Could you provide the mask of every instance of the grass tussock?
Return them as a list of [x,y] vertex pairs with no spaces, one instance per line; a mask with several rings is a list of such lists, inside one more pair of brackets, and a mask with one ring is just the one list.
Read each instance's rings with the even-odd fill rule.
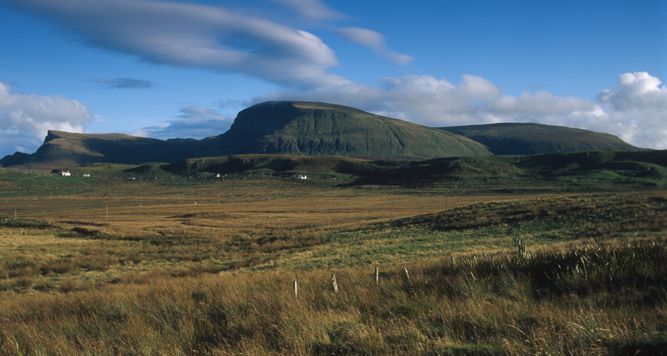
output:
[[[402,266],[382,269],[376,285],[372,267],[303,272],[271,271],[259,273],[237,272],[175,279],[158,276],[148,284],[129,284],[53,295],[27,295],[23,298],[0,301],[0,353],[9,354],[240,354],[415,354],[436,355],[459,354],[604,354],[664,351],[667,340],[667,248],[661,240],[630,244],[613,244],[566,250],[538,252],[527,258],[505,255],[451,259],[406,265],[410,275],[409,280]],[[331,273],[336,273],[339,293],[332,291]],[[298,281],[298,296],[294,295],[293,282]]]

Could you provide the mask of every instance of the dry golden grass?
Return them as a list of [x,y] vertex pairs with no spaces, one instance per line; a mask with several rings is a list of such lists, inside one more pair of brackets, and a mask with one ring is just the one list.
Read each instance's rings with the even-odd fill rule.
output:
[[[0,349],[4,353],[33,354],[39,353],[58,354],[291,354],[530,354],[604,354],[608,352],[658,351],[667,346],[667,310],[665,300],[667,250],[664,244],[648,244],[589,246],[589,251],[571,250],[563,253],[539,252],[530,260],[509,259],[501,255],[493,259],[461,260],[454,265],[449,260],[407,265],[412,281],[407,281],[401,268],[382,269],[379,284],[374,283],[371,269],[344,269],[303,272],[238,272],[182,278],[158,277],[145,284],[132,283],[58,295],[33,295],[18,299],[0,301]],[[336,273],[340,291],[334,294],[330,281],[332,272]],[[559,276],[559,283],[532,272],[541,269],[549,276]],[[298,297],[294,295],[292,285],[294,278],[300,283]],[[576,272],[584,259],[588,272]],[[634,267],[619,273],[616,268],[630,264]],[[619,282],[611,283],[610,277],[619,278]]]
[[[0,198],[0,229],[0,353],[37,354],[385,354],[603,353],[637,345],[665,345],[665,281],[618,282],[624,293],[642,298],[616,298],[617,287],[604,284],[584,295],[567,293],[549,297],[536,297],[531,266],[515,261],[505,274],[492,269],[489,260],[502,266],[514,252],[513,237],[520,236],[528,242],[528,252],[550,251],[566,265],[573,261],[565,256],[574,248],[602,243],[620,254],[647,253],[643,247],[623,247],[629,242],[656,242],[664,252],[666,192],[528,196],[516,195],[447,197],[447,207],[454,215],[446,215],[444,197],[436,191],[387,188],[343,188],[256,179],[176,186],[147,182],[120,182],[82,194],[14,196]],[[508,225],[504,214],[515,217],[569,204],[577,211],[594,210],[611,203],[620,205],[616,214],[642,214],[632,224],[567,217],[560,222],[528,218],[525,223]],[[381,285],[372,284],[372,267],[382,265]],[[467,227],[454,217],[477,218],[485,223]],[[665,260],[649,254],[645,268],[656,268]],[[332,272],[336,272],[341,293],[332,294],[330,280]],[[624,275],[621,267],[590,283]],[[402,275],[406,265],[414,279],[412,288]],[[300,280],[299,298],[293,298],[292,280]],[[570,282],[579,289],[581,281],[575,278]],[[435,217],[412,218],[433,212]],[[16,206],[19,220],[12,220]]]

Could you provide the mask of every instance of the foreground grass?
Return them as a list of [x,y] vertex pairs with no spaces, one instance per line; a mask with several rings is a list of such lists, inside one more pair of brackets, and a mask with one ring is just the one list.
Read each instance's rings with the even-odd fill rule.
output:
[[[505,255],[459,259],[406,265],[410,274],[409,281],[400,267],[381,269],[379,284],[375,284],[372,267],[304,272],[241,272],[178,279],[158,278],[145,285],[130,284],[59,295],[31,295],[20,299],[0,301],[0,353],[9,354],[191,354],[202,353],[225,354],[487,354],[510,353],[589,354],[651,352],[665,351],[667,343],[667,249],[663,240],[642,243],[593,245],[578,249],[536,252],[528,260]],[[331,272],[336,272],[339,293],[332,292]],[[293,292],[293,279],[300,283],[298,297]]]
[[[61,183],[92,190],[68,195],[36,194],[33,186],[4,193],[0,206],[0,354],[527,354],[586,354],[656,352],[664,350],[667,314],[665,304],[667,191],[546,195],[444,196],[439,189],[329,187],[259,177],[194,183],[156,180],[110,181],[110,185]],[[515,259],[515,238],[527,242],[530,259]],[[331,273],[336,273],[340,293],[332,292]],[[374,284],[373,269],[380,267],[380,284]],[[293,280],[299,280],[298,298],[293,293]],[[403,267],[407,267],[411,278],[408,282]]]

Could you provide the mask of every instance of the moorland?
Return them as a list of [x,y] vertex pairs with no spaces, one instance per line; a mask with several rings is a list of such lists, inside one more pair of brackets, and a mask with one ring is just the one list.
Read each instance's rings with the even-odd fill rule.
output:
[[[379,163],[347,158],[272,157],[257,155],[211,159],[213,166],[240,159],[245,168],[217,176],[205,170],[212,165],[148,165],[134,166],[98,164],[76,168],[72,177],[55,176],[43,171],[1,169],[0,232],[0,331],[2,353],[17,354],[203,353],[364,354],[403,353],[409,354],[594,353],[664,350],[666,323],[666,263],[667,193],[662,188],[662,165],[646,163],[659,171],[632,179],[626,166],[606,163],[573,173],[573,163],[558,176],[541,177],[515,163],[515,172],[503,178],[476,169],[476,165],[498,169],[485,158],[439,175],[447,179],[407,180],[397,185],[401,169],[439,170],[443,161]],[[336,276],[338,292],[333,291],[332,274]],[[296,180],[297,173],[307,175],[308,180]],[[517,248],[520,239],[526,252]]]
[[[0,170],[0,353],[25,355],[48,354],[287,354],[291,355],[402,354],[445,355],[546,354],[661,354],[667,349],[667,152],[637,149],[602,134],[587,143],[601,149],[575,153],[582,143],[573,143],[570,150],[554,141],[523,147],[536,155],[491,155],[503,126],[481,133],[479,128],[469,129],[470,137],[491,137],[487,144],[395,122],[386,130],[393,133],[380,151],[365,150],[371,136],[343,144],[332,136],[317,142],[322,130],[343,132],[340,125],[313,126],[321,116],[315,111],[294,125],[262,136],[259,146],[279,151],[178,157],[166,162],[137,151],[138,162],[127,162],[126,136],[96,136],[53,134],[36,154],[10,156]],[[201,141],[138,141],[136,145],[175,144],[201,145]],[[540,141],[524,132],[523,137],[504,135],[515,144]],[[67,167],[72,176],[53,175],[50,169]],[[443,154],[449,149],[466,150],[467,155]],[[323,122],[343,123],[332,113]],[[427,148],[414,146],[425,136]],[[599,147],[611,143],[627,149]],[[451,143],[437,143],[438,139],[456,139]],[[374,126],[383,120],[372,116]]]

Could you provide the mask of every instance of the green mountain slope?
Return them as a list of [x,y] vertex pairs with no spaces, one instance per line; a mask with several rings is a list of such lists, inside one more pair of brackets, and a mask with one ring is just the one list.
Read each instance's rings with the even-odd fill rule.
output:
[[33,154],[16,153],[0,160],[2,166],[23,165],[62,166],[95,163],[116,163],[173,162],[196,157],[262,153],[285,154],[361,156],[379,158],[422,158],[452,156],[490,155],[489,151],[479,143],[459,135],[395,119],[391,119],[343,106],[319,103],[291,102],[268,102],[253,106],[240,112],[230,130],[225,134],[200,140],[185,139],[163,140],[135,137],[118,134],[79,134],[56,131],[50,131],[43,145]]
[[494,154],[501,155],[519,155],[592,151],[630,151],[638,149],[614,135],[567,127],[528,123],[501,123],[497,124],[450,127],[444,127],[440,129],[465,136],[483,144]]
[[224,156],[244,154],[273,154],[327,156],[350,156],[390,160],[415,160],[431,158],[508,155],[574,152],[581,151],[633,151],[640,150],[612,135],[564,127],[533,124],[501,124],[455,127],[439,129],[426,127],[405,121],[383,117],[345,106],[324,103],[279,101],[257,104],[240,112],[229,131],[221,135],[200,140],[186,139],[161,140],[117,134],[77,134],[50,130],[43,145],[33,154],[16,153],[0,160],[2,166],[26,165],[38,167],[70,167],[83,164],[100,163],[135,164],[149,162],[178,162],[190,158]]
[[276,153],[318,155],[343,155],[377,157],[402,157],[406,158],[489,155],[488,150],[481,144],[458,135],[395,119],[387,118],[344,106],[321,103],[293,102],[266,102],[241,111],[229,131],[216,139],[225,153]]

